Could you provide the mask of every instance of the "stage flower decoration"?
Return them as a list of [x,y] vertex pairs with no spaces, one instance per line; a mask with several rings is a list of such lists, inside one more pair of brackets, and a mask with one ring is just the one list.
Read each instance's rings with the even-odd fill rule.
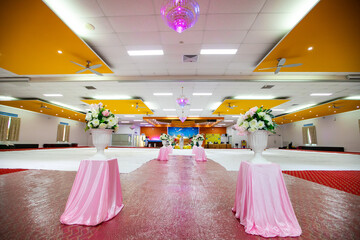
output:
[[86,115],[85,119],[86,123],[86,125],[85,132],[89,129],[112,129],[116,131],[118,128],[118,120],[116,116],[109,110],[105,108],[102,103],[98,103],[100,104],[91,104],[90,109]]
[[194,138],[195,141],[204,141],[205,139],[203,135],[201,134],[197,134]]
[[170,136],[168,134],[162,133],[160,137],[160,140],[163,140],[168,141]]
[[264,109],[263,107],[257,108],[259,107],[253,107],[248,111],[244,114],[240,114],[240,115],[234,127],[238,132],[239,135],[245,135],[249,133],[254,132],[258,130],[265,130],[270,132],[275,133],[275,129],[277,125],[271,120],[275,117],[271,114],[272,110],[268,109]]

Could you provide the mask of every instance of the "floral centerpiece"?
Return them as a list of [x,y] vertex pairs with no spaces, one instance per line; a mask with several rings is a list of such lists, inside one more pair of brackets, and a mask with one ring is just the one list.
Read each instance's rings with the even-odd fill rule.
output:
[[260,164],[271,163],[263,157],[262,153],[267,146],[268,136],[268,131],[274,133],[275,133],[275,129],[277,125],[272,121],[273,116],[270,109],[264,109],[263,107],[257,108],[259,107],[253,107],[243,115],[240,115],[235,127],[237,130],[239,135],[245,135],[249,133],[249,140],[251,148],[254,152],[254,157],[249,161],[256,164]]
[[118,128],[118,120],[116,116],[109,110],[105,108],[102,103],[98,103],[100,104],[92,104],[85,118],[86,122],[86,126],[85,131],[89,129],[112,129],[116,131]]
[[245,135],[248,133],[252,133],[258,130],[265,130],[270,132],[275,133],[275,129],[277,125],[273,123],[272,118],[274,118],[275,117],[271,114],[272,110],[268,109],[264,109],[263,107],[257,108],[259,107],[253,107],[248,111],[244,114],[240,114],[240,115],[235,126],[236,131],[237,130],[239,135]]
[[162,133],[160,136],[160,140],[164,141],[168,141],[170,136],[168,134]]
[[202,134],[198,134],[194,136],[194,140],[197,141],[204,141],[205,139],[203,135]]

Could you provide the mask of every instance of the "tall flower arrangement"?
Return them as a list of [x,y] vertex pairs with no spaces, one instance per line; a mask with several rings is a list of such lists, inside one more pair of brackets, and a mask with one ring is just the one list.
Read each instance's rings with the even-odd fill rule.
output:
[[102,103],[98,103],[100,104],[92,104],[85,118],[86,122],[86,126],[85,131],[89,129],[113,129],[116,131],[118,128],[118,120],[116,116],[109,110],[105,108]]
[[204,141],[205,138],[204,137],[202,134],[197,134],[194,138],[195,141]]
[[264,130],[269,131],[273,133],[275,133],[275,129],[277,125],[272,121],[273,115],[271,114],[272,110],[268,109],[264,109],[263,107],[257,108],[259,107],[253,107],[243,115],[243,114],[240,115],[235,125],[235,129],[237,130],[239,135],[245,135],[248,133],[254,132],[258,130]]
[[169,140],[169,135],[164,133],[163,132],[160,136],[160,140],[167,140],[165,141]]

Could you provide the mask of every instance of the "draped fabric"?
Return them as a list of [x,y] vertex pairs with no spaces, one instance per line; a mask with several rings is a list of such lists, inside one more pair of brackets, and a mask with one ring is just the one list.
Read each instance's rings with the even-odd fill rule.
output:
[[254,235],[260,235],[264,237],[274,237],[276,236],[285,237],[292,236],[290,237],[300,236],[302,232],[296,217],[286,188],[281,170],[279,164],[256,164],[245,162],[241,162],[237,183],[234,207],[235,216],[240,219],[240,223],[245,226],[245,232]]
[[164,146],[160,148],[159,153],[157,159],[158,160],[162,161],[166,161],[169,160],[169,154],[172,153],[172,147],[171,149],[167,147]]
[[0,141],[7,141],[8,131],[8,123],[10,118],[8,116],[4,116],[0,115]]
[[20,125],[21,119],[16,117],[11,117],[11,122],[9,130],[8,139],[8,141],[18,141],[19,139]]
[[117,159],[111,159],[109,160],[85,160],[81,161],[79,168],[66,205],[65,210],[60,219],[61,223],[69,225],[81,225],[94,226],[111,219],[117,215],[123,208],[123,203],[120,180],[120,176],[118,166]]
[[310,126],[308,127],[304,127],[302,128],[303,142],[305,144],[317,144],[317,141],[316,130],[315,126]]
[[194,146],[192,152],[192,154],[195,154],[195,160],[200,162],[205,161],[207,161],[207,159],[205,151],[203,147],[200,147]]

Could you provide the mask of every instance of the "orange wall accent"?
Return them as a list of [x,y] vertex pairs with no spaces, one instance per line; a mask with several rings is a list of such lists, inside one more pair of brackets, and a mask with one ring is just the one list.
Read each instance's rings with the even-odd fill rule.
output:
[[140,127],[140,134],[144,134],[149,137],[150,140],[152,140],[152,138],[159,138],[162,133],[167,133],[167,127]]
[[226,127],[211,127],[213,128],[209,127],[205,128],[204,127],[200,127],[200,130],[199,130],[201,134],[226,134]]

